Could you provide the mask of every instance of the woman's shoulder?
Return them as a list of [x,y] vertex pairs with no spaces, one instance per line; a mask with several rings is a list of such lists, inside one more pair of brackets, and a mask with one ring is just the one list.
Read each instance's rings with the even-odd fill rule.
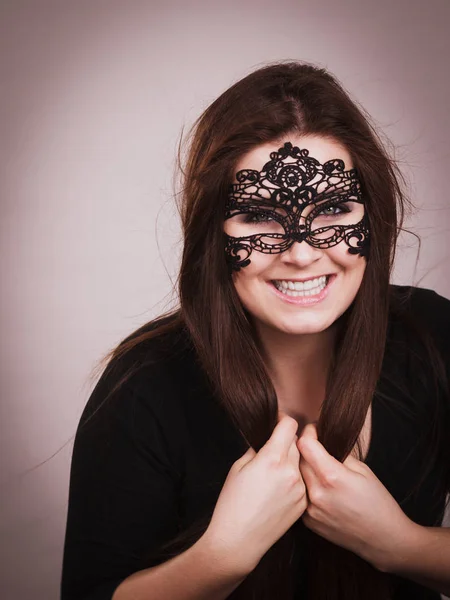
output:
[[140,327],[120,342],[116,349],[116,354],[109,364],[120,372],[132,368],[137,372],[147,368],[147,372],[153,364],[155,372],[184,359],[193,353],[194,349],[190,335],[183,321],[179,311],[153,319]]
[[131,398],[140,403],[151,403],[153,408],[165,406],[170,411],[171,400],[177,398],[179,382],[182,381],[187,385],[193,376],[196,355],[189,335],[178,313],[172,314],[155,319],[145,324],[122,340],[104,368],[92,392],[85,409],[85,416],[96,410],[107,398],[112,400],[109,404],[117,409]]
[[411,302],[412,308],[426,309],[431,307],[436,308],[441,311],[448,312],[450,309],[450,300],[432,289],[418,286],[413,286],[390,284],[390,291],[391,299],[396,299],[402,302]]
[[450,318],[450,300],[432,289],[416,286],[410,286],[390,284],[390,296],[391,306],[398,308],[404,307],[410,309],[419,316],[422,316],[432,322]]
[[390,284],[390,313],[391,321],[401,319],[411,325],[424,327],[433,337],[440,347],[445,352],[450,353],[450,300],[441,294],[432,289],[416,286],[409,286]]

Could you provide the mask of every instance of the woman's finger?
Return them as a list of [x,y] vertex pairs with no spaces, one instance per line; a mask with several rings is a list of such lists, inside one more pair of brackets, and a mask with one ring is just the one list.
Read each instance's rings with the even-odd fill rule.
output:
[[292,418],[288,416],[283,416],[274,429],[271,436],[264,446],[260,449],[260,454],[266,454],[267,452],[274,453],[282,459],[287,459],[292,442],[295,440],[298,427],[298,423]]
[[298,438],[296,435],[289,449],[288,456],[288,461],[293,464],[299,469],[300,467],[300,453],[297,446]]

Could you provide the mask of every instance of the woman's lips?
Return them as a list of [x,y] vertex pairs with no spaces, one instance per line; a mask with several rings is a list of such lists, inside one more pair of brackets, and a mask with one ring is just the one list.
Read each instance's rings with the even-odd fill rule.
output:
[[288,303],[298,305],[313,305],[318,303],[325,299],[328,296],[329,292],[335,281],[337,276],[335,273],[329,276],[326,287],[318,293],[313,295],[303,296],[291,296],[282,292],[276,287],[272,281],[268,282],[271,288],[276,294],[279,298]]

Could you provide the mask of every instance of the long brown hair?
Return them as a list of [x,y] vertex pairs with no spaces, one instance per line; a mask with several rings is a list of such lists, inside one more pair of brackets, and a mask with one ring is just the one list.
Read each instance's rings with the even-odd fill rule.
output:
[[[278,409],[276,392],[266,369],[255,332],[234,288],[224,254],[223,218],[228,185],[232,181],[235,165],[242,155],[262,143],[287,139],[289,134],[318,134],[338,141],[348,150],[359,173],[371,234],[371,246],[363,279],[356,297],[342,318],[345,327],[341,327],[332,367],[328,376],[326,394],[317,426],[319,439],[330,454],[343,462],[356,444],[362,461],[358,439],[380,375],[385,350],[390,302],[390,281],[397,239],[409,203],[403,190],[403,178],[394,160],[389,157],[367,114],[348,94],[334,77],[324,69],[296,61],[276,61],[252,72],[229,88],[208,107],[192,126],[187,155],[182,166],[180,145],[178,154],[183,184],[178,199],[184,242],[178,285],[180,307],[133,333],[105,358],[112,363],[138,345],[166,332],[181,328],[187,332],[215,393],[247,442],[257,451],[266,443],[276,426]],[[356,555],[308,531],[308,597],[313,599],[386,600],[391,597],[389,578]],[[295,543],[297,523],[270,548],[257,566],[230,597],[287,600],[293,597],[291,564]],[[188,548],[206,529],[210,514],[164,547],[170,556]],[[130,375],[130,371],[115,385],[114,393]]]

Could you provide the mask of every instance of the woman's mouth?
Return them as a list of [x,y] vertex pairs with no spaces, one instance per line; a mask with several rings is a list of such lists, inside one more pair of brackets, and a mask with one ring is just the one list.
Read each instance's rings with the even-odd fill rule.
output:
[[273,280],[268,282],[279,297],[288,302],[296,304],[314,304],[324,299],[328,294],[329,288],[336,278],[336,274],[329,274],[308,280],[303,282],[284,280]]

